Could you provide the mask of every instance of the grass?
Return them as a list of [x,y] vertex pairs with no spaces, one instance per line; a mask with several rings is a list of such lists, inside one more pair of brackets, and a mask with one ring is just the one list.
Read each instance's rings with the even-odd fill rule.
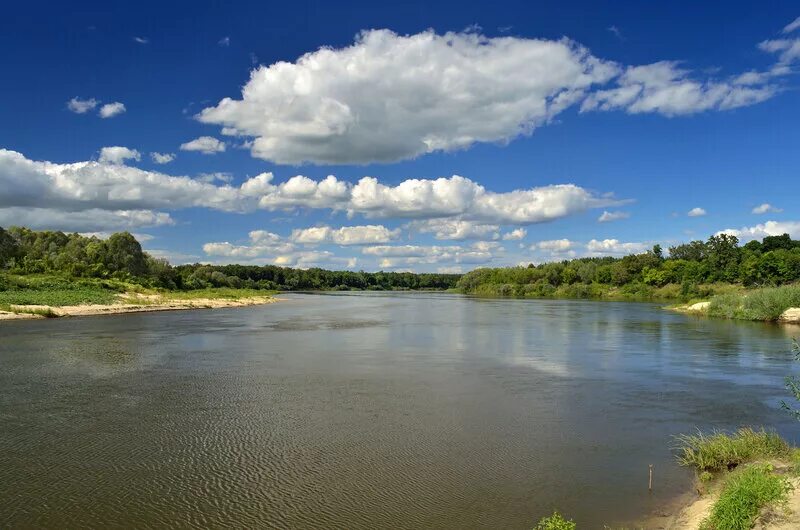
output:
[[776,321],[786,309],[793,307],[800,307],[800,285],[796,284],[778,287],[757,289],[739,294],[723,294],[711,298],[708,314],[714,316],[737,319],[761,321]]
[[226,299],[233,300],[242,298],[263,297],[273,296],[277,291],[250,289],[222,288],[207,288],[189,291],[166,291],[162,293],[167,298],[179,300],[206,299]]
[[743,463],[761,458],[790,456],[790,446],[776,433],[763,430],[754,430],[750,428],[742,428],[732,434],[727,434],[723,432],[716,432],[709,434],[682,435],[677,437],[678,447],[678,461],[682,465],[696,468],[698,472],[712,472],[732,469]]
[[767,506],[779,504],[785,502],[792,487],[787,478],[774,474],[771,465],[762,463],[748,466],[737,470],[728,477],[724,485],[719,498],[713,507],[710,515],[700,526],[700,530],[745,530],[751,528],[762,509]]
[[554,512],[551,516],[545,517],[539,521],[534,530],[576,530],[576,524],[571,520],[567,520],[557,512]]
[[[23,305],[38,305],[54,307],[87,304],[111,304],[118,300],[118,296],[123,293],[133,294],[130,301],[144,305],[158,303],[158,301],[150,300],[146,296],[136,297],[137,294],[144,295],[157,294],[171,300],[221,299],[232,300],[242,298],[271,296],[277,292],[254,289],[211,288],[189,291],[173,291],[148,289],[138,285],[116,280],[106,280],[87,278],[74,278],[48,274],[17,276],[19,275],[0,274],[0,307]],[[34,309],[22,311],[16,308],[15,312],[32,312]]]
[[16,306],[9,304],[0,304],[0,311],[21,314],[29,314],[41,316],[47,318],[57,318],[59,315],[53,311],[50,307],[36,308],[29,308]]
[[25,276],[5,275],[0,275],[0,304],[7,305],[36,305],[59,306],[85,304],[89,303],[98,304],[112,303],[118,294],[125,290],[126,285],[121,282],[117,282],[87,279],[75,279],[52,275],[29,275]]

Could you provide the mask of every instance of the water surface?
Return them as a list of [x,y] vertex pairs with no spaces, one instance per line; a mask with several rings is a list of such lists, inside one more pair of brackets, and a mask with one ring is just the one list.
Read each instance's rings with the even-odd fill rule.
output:
[[[767,424],[796,441],[800,430],[777,406],[785,395],[781,380],[794,368],[789,343],[793,330],[770,325],[713,320],[670,313],[650,304],[567,301],[480,300],[450,294],[394,294],[284,295],[287,301],[269,306],[1,323],[0,330],[0,527],[7,528],[121,527],[434,528],[530,528],[538,518],[556,508],[590,528],[639,520],[689,488],[692,474],[675,466],[670,447],[672,435],[693,430]],[[655,465],[655,492],[647,493],[647,465]]]

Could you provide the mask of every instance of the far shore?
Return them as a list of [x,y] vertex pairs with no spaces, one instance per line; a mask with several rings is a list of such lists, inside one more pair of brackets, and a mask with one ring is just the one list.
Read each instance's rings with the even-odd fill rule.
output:
[[146,312],[225,308],[270,304],[282,300],[273,296],[251,296],[239,298],[195,298],[187,299],[173,298],[161,295],[148,295],[127,293],[119,295],[118,300],[111,304],[87,304],[63,306],[33,305],[10,305],[11,311],[0,311],[0,321],[26,319],[35,319],[120,314]]

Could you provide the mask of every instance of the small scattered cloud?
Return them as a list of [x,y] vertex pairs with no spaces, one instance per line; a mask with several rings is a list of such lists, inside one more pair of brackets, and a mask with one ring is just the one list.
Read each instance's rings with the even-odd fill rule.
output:
[[698,217],[707,215],[707,211],[704,209],[700,207],[696,207],[691,209],[691,210],[687,212],[687,216],[692,217]]
[[761,50],[770,53],[777,54],[781,65],[787,65],[799,59],[800,59],[800,38],[793,39],[783,39],[765,40],[758,45]]
[[607,32],[608,31],[614,35],[615,37],[621,41],[624,41],[625,39],[620,30],[617,26],[613,25],[607,28]]
[[120,102],[114,102],[112,103],[104,104],[100,109],[98,113],[100,117],[105,119],[114,117],[127,111],[124,104]]
[[792,22],[785,26],[783,30],[783,33],[790,33],[800,28],[800,17],[798,17]]
[[136,150],[120,146],[112,146],[110,147],[103,147],[100,151],[100,155],[98,161],[105,164],[123,164],[128,160],[140,161],[141,157],[140,153]]
[[604,211],[598,218],[598,222],[603,223],[629,218],[630,217],[630,213],[622,211],[616,211],[612,212]]
[[151,152],[150,156],[153,162],[157,164],[166,164],[171,162],[175,160],[176,156],[174,153],[167,153]]
[[230,46],[230,38],[229,36],[225,36],[218,41],[218,45],[223,47],[227,47]]
[[567,239],[559,239],[557,240],[547,240],[538,242],[531,247],[533,249],[537,249],[551,252],[552,253],[558,253],[565,252],[573,248],[575,243]]
[[337,229],[325,226],[293,230],[290,239],[296,243],[311,245],[326,243],[332,243],[340,245],[360,245],[386,243],[396,239],[400,236],[401,229],[391,230],[381,225],[366,225],[362,226],[345,226]]
[[502,239],[506,241],[516,240],[520,240],[525,238],[527,234],[527,230],[524,228],[517,228],[513,230],[502,235]]
[[195,179],[201,182],[212,184],[218,182],[225,184],[231,183],[233,179],[233,175],[228,172],[214,172],[210,173],[202,173],[198,175]]
[[136,36],[132,38],[136,43],[140,44],[145,45],[149,43],[149,38],[140,36]]
[[500,237],[499,231],[500,227],[496,224],[489,224],[461,219],[462,218],[436,218],[422,221],[415,221],[406,225],[407,228],[423,233],[433,233],[436,240],[496,239]]
[[590,256],[617,255],[623,255],[641,253],[647,250],[648,244],[637,242],[622,242],[616,239],[611,239],[597,240],[593,239],[587,243],[586,248]]
[[184,151],[193,151],[200,152],[204,154],[213,154],[226,151],[226,147],[225,143],[213,137],[207,136],[202,136],[180,145],[180,149]]
[[768,203],[764,203],[759,205],[752,209],[752,213],[755,214],[778,213],[782,212],[783,209],[775,207]]
[[78,97],[74,97],[67,102],[67,108],[71,111],[77,114],[84,114],[94,109],[99,103],[99,101],[93,98],[86,99],[82,99]]

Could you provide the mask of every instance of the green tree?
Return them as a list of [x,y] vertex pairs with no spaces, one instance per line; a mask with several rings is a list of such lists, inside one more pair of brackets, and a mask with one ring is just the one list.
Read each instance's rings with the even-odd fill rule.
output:
[[147,264],[145,256],[139,243],[132,234],[125,232],[112,234],[104,243],[105,251],[104,260],[107,268],[111,272],[125,272],[133,276],[144,276],[147,272]]
[[0,268],[4,268],[8,264],[17,257],[19,250],[19,245],[12,235],[1,227],[0,228]]

